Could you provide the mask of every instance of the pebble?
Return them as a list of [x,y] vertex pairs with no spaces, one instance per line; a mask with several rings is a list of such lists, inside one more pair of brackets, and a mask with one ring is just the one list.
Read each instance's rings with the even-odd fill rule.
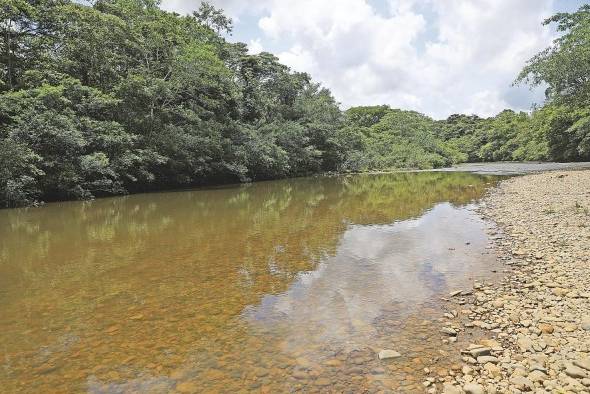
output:
[[576,378],[588,378],[589,376],[587,372],[583,369],[575,365],[571,364],[566,364],[565,374],[571,377]]
[[462,394],[460,388],[449,383],[445,383],[443,386],[443,394]]
[[464,392],[467,394],[485,394],[485,392],[483,386],[473,383],[469,383],[471,384],[466,384],[463,388]]
[[457,335],[457,331],[455,329],[448,327],[443,327],[441,330],[441,332],[450,336],[455,336]]
[[590,371],[590,357],[588,357],[586,358],[574,361],[574,365],[587,370]]
[[544,323],[542,323],[538,325],[539,330],[543,333],[546,334],[552,334],[554,331],[554,327],[550,324]]
[[499,362],[498,358],[497,358],[493,356],[479,356],[481,357],[477,357],[477,362],[480,364],[484,364],[489,363],[496,364]]
[[516,388],[520,390],[524,390],[528,391],[534,389],[535,385],[534,384],[530,379],[520,376],[515,376],[510,379],[510,383],[512,383]]
[[[447,301],[463,310],[458,318],[463,329],[457,329],[457,321],[447,314],[447,321],[453,321],[453,329],[446,324],[440,331],[448,335],[461,331],[463,339],[487,330],[495,339],[482,340],[481,345],[471,344],[467,349],[461,350],[463,365],[459,371],[451,371],[439,377],[438,383],[444,393],[519,393],[523,392],[546,393],[590,393],[590,289],[590,227],[587,214],[579,207],[590,202],[590,170],[562,173],[550,172],[511,178],[502,182],[486,199],[481,212],[488,218],[496,222],[498,228],[491,237],[497,257],[506,264],[505,277],[493,283],[476,281],[473,286],[473,296],[452,298]],[[548,216],[549,209],[556,213]]]

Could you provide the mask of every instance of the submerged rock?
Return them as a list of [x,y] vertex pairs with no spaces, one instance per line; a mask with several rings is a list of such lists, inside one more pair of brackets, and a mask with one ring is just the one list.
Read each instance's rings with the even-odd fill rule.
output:
[[399,352],[392,350],[386,349],[379,351],[378,358],[381,360],[393,359],[401,357],[401,355]]

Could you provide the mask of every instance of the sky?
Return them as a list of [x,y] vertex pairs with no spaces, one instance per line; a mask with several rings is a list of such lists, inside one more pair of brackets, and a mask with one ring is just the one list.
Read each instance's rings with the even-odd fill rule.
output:
[[[576,0],[251,0],[209,0],[211,4],[224,10],[234,21],[234,30],[228,40],[248,43],[251,54],[266,51],[276,54],[281,62],[298,71],[307,72],[317,81],[328,87],[344,109],[354,106],[387,104],[395,108],[416,110],[438,119],[457,113],[492,116],[506,108],[529,111],[533,104],[543,104],[543,88],[531,89],[526,86],[513,86],[512,83],[527,60],[551,43],[556,36],[555,29],[540,23],[555,12],[572,12],[588,1]],[[182,14],[191,12],[199,6],[199,0],[162,0],[162,8]]]

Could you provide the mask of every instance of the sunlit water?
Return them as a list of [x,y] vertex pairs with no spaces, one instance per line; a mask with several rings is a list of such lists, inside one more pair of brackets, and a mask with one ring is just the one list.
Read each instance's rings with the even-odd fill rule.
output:
[[[420,392],[422,368],[454,362],[451,356],[437,360],[445,350],[439,331],[443,296],[451,290],[468,287],[475,278],[487,278],[497,262],[487,248],[486,225],[473,210],[474,204],[499,178],[463,173],[406,173],[287,180],[205,190],[140,195],[91,201],[51,204],[32,210],[0,210],[0,390],[7,392],[214,392],[365,391]],[[383,348],[398,350],[403,356],[393,361],[379,361],[376,353]]]

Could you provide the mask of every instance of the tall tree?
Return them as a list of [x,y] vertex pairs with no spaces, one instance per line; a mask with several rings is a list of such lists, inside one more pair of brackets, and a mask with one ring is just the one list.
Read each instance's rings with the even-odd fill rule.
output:
[[542,24],[547,25],[553,23],[557,23],[557,31],[562,34],[554,40],[553,44],[529,60],[516,80],[517,83],[526,82],[536,86],[546,83],[548,85],[547,96],[550,100],[560,103],[590,104],[590,4],[582,5],[575,13],[559,13],[545,20]]

